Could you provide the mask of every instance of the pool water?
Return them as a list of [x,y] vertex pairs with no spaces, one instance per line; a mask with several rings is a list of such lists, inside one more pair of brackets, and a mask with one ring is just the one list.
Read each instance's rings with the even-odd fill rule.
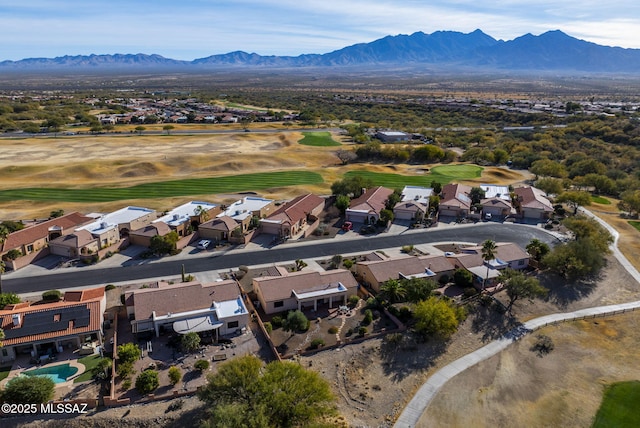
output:
[[67,381],[68,378],[74,375],[78,372],[78,368],[70,366],[68,363],[49,367],[25,371],[24,374],[28,376],[46,376],[52,379],[56,383],[61,383]]

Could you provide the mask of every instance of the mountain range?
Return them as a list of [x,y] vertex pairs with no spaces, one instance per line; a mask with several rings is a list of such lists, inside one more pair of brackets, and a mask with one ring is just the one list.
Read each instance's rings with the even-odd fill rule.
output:
[[224,67],[288,68],[354,66],[435,66],[446,69],[457,69],[529,71],[535,70],[598,73],[629,73],[636,74],[640,72],[640,49],[630,49],[604,46],[572,37],[558,30],[546,32],[538,36],[527,34],[509,41],[498,40],[478,30],[469,33],[439,31],[429,34],[418,32],[408,35],[387,36],[369,43],[356,44],[325,54],[305,54],[297,56],[266,56],[238,51],[188,61],[176,60],[157,55],[133,54],[63,56],[54,58],[30,58],[17,61],[0,61],[0,70],[33,71],[60,70],[83,70],[138,69],[153,70],[184,69],[199,70]]

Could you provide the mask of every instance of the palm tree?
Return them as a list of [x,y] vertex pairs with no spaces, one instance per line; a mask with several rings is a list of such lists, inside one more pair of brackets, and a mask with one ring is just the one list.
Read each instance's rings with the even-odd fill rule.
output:
[[394,279],[390,279],[383,284],[380,288],[381,294],[391,303],[395,303],[401,301],[405,298],[406,294],[406,290],[404,286],[398,280]]
[[488,262],[495,259],[496,252],[497,248],[495,242],[491,240],[487,240],[483,243],[481,252],[482,254],[482,258],[485,263],[487,268],[487,272],[486,276],[483,280],[482,289],[485,290],[486,280],[489,274],[489,266]]

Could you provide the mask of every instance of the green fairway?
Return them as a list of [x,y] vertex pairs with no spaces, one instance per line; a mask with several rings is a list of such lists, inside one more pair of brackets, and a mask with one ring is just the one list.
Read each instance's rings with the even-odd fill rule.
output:
[[323,179],[318,173],[307,171],[282,171],[206,178],[189,179],[151,183],[122,188],[81,188],[77,189],[63,188],[25,188],[0,191],[0,202],[19,200],[81,202],[104,202],[134,199],[164,198],[180,196],[231,193],[297,185],[322,183]]
[[340,146],[340,143],[332,139],[330,132],[303,132],[303,138],[297,142],[303,145],[322,147],[329,146]]
[[591,198],[592,202],[600,204],[610,205],[611,203],[612,202],[603,197],[599,196],[593,196],[592,194]]
[[606,389],[602,403],[596,415],[593,426],[595,428],[602,428],[609,427],[613,428],[636,427],[640,426],[640,413],[638,410],[638,404],[640,401],[640,381],[631,381],[629,382],[621,382],[612,384]]
[[389,173],[380,173],[365,171],[351,171],[346,173],[345,176],[354,175],[358,175],[371,180],[376,185],[387,187],[392,189],[401,188],[407,185],[429,187],[434,180],[442,184],[447,184],[453,181],[466,180],[480,177],[483,168],[473,165],[446,165],[432,168],[430,173],[422,175],[411,176]]
[[628,223],[632,226],[637,230],[640,231],[640,221],[629,221]]

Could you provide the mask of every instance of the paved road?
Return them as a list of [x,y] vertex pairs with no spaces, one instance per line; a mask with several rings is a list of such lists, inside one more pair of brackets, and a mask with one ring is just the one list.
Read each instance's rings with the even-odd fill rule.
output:
[[[418,422],[433,399],[444,385],[455,376],[473,366],[497,354],[509,346],[514,341],[525,335],[550,324],[584,318],[619,314],[640,308],[640,300],[621,304],[589,308],[567,313],[560,313],[552,314],[533,319],[508,332],[504,336],[473,352],[462,357],[437,371],[425,382],[405,408],[395,423],[394,427],[401,428],[418,426]],[[585,214],[594,218],[614,236],[614,243],[611,247],[613,254],[636,281],[640,282],[640,273],[622,254],[617,247],[619,235],[615,229],[585,209],[580,210]]]
[[192,273],[219,270],[234,269],[241,265],[253,265],[277,263],[291,260],[315,258],[343,254],[366,252],[387,248],[398,248],[405,245],[416,245],[437,242],[481,242],[487,239],[514,242],[524,247],[534,238],[550,243],[557,242],[557,239],[542,229],[534,227],[510,224],[483,223],[475,225],[461,225],[439,229],[414,230],[400,235],[382,235],[350,240],[311,241],[301,245],[290,243],[259,251],[234,251],[222,256],[214,254],[209,257],[173,259],[169,257],[158,261],[132,266],[109,268],[92,267],[55,270],[50,274],[37,276],[12,278],[10,274],[3,276],[3,291],[18,293],[40,292],[52,289],[62,289],[131,281],[144,279],[179,275],[183,263],[187,272]]

